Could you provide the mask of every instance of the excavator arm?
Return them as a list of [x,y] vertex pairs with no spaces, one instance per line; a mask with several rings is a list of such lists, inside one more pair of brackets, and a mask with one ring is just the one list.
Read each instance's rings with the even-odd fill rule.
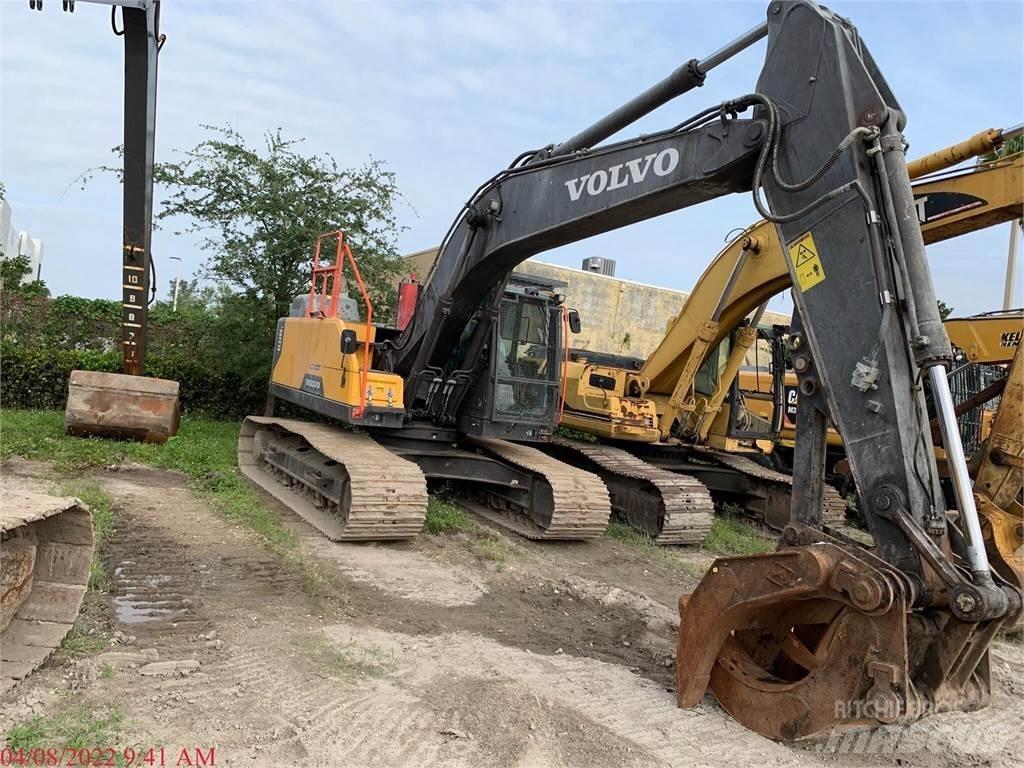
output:
[[[535,253],[727,194],[748,190],[766,124],[764,120],[718,119],[717,108],[705,116],[707,124],[686,130],[675,130],[574,155],[540,159],[505,171],[476,197],[444,246],[409,327],[395,352],[393,370],[407,377],[406,390],[413,409],[436,415],[435,378],[454,375],[453,386],[459,386],[459,371],[473,371],[487,325],[480,321],[462,358],[456,355],[467,324],[481,305],[496,309],[495,299],[515,266]],[[456,408],[459,400],[445,397],[445,402]]]

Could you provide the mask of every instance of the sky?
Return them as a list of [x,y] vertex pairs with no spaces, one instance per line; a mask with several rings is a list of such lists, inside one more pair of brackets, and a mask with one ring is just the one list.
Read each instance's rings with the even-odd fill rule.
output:
[[[522,151],[564,140],[690,59],[702,58],[763,20],[767,2],[372,3],[202,0],[164,0],[160,25],[168,40],[159,57],[157,160],[170,160],[205,137],[201,124],[231,125],[253,143],[278,126],[290,138],[304,138],[309,153],[331,153],[343,166],[358,166],[372,156],[396,171],[403,199],[398,208],[402,253],[436,246],[472,190]],[[43,12],[30,11],[25,0],[0,0],[0,171],[17,227],[45,240],[44,278],[53,293],[112,298],[120,296],[121,188],[113,179],[99,178],[83,189],[75,181],[85,169],[114,160],[110,151],[122,138],[123,45],[110,31],[109,8],[78,2],[75,14],[62,13],[59,0],[46,0]],[[911,157],[949,145],[985,128],[1014,126],[1024,121],[1024,2],[854,2],[837,0],[828,6],[854,21],[907,115]],[[587,255],[615,258],[618,277],[688,291],[733,231],[757,220],[750,195],[733,195],[542,254],[543,261],[577,267]],[[960,315],[1001,308],[1009,226],[1004,225],[928,247],[937,294]],[[633,135],[670,126],[707,106],[752,90],[764,58],[763,41],[709,73],[705,86],[666,105],[626,131]],[[182,278],[199,272],[208,255],[169,226],[154,233],[153,249],[161,298],[180,263]],[[789,298],[779,297],[770,307],[789,312]],[[1019,278],[1014,305],[1024,302]]]

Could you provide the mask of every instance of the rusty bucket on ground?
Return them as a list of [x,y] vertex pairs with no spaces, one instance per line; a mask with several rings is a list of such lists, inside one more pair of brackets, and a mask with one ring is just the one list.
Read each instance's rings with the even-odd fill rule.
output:
[[179,382],[169,380],[115,373],[76,370],[71,373],[65,416],[65,430],[68,435],[138,440],[153,443],[162,443],[177,433],[180,422]]

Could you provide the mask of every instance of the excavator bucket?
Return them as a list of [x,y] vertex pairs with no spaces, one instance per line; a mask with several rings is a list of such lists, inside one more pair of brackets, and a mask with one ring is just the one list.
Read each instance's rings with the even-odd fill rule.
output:
[[65,428],[68,435],[138,440],[153,443],[162,443],[177,433],[180,421],[179,382],[169,380],[113,373],[76,370],[71,373],[65,416]]
[[0,485],[0,646],[0,695],[11,688],[37,668],[60,644],[75,620],[87,587],[94,544],[90,511],[76,498],[60,498],[12,487],[5,483]]
[[783,546],[775,553],[717,560],[692,595],[681,597],[677,658],[678,704],[682,707],[696,706],[708,689],[730,715],[746,727],[775,740],[794,740],[841,728],[905,723],[938,711],[980,709],[991,698],[987,647],[1003,621],[967,623],[939,610],[907,616],[914,594],[911,582],[895,569],[866,552],[815,530],[794,547]]

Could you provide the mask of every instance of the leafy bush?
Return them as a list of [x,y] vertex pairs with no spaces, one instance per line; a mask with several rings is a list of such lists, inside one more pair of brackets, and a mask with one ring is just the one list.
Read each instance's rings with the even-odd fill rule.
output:
[[[0,345],[0,405],[6,408],[63,409],[66,402],[68,382],[71,371],[76,369],[112,372],[121,371],[121,357],[114,352],[28,347],[5,340]],[[267,385],[267,377],[214,369],[202,362],[151,357],[147,361],[147,374],[180,382],[181,405],[185,412],[201,413],[213,417],[234,419],[262,411]]]
[[[53,299],[23,296],[5,291],[0,309],[0,404],[8,408],[41,408],[64,409],[69,376],[74,369],[113,372],[121,371],[121,342],[120,309],[117,301],[64,296]],[[236,419],[248,414],[262,412],[270,370],[272,338],[261,338],[248,327],[245,306],[230,298],[225,301],[176,313],[159,303],[150,312],[146,375],[178,381],[181,386],[181,405],[186,412],[201,413],[212,417]]]

